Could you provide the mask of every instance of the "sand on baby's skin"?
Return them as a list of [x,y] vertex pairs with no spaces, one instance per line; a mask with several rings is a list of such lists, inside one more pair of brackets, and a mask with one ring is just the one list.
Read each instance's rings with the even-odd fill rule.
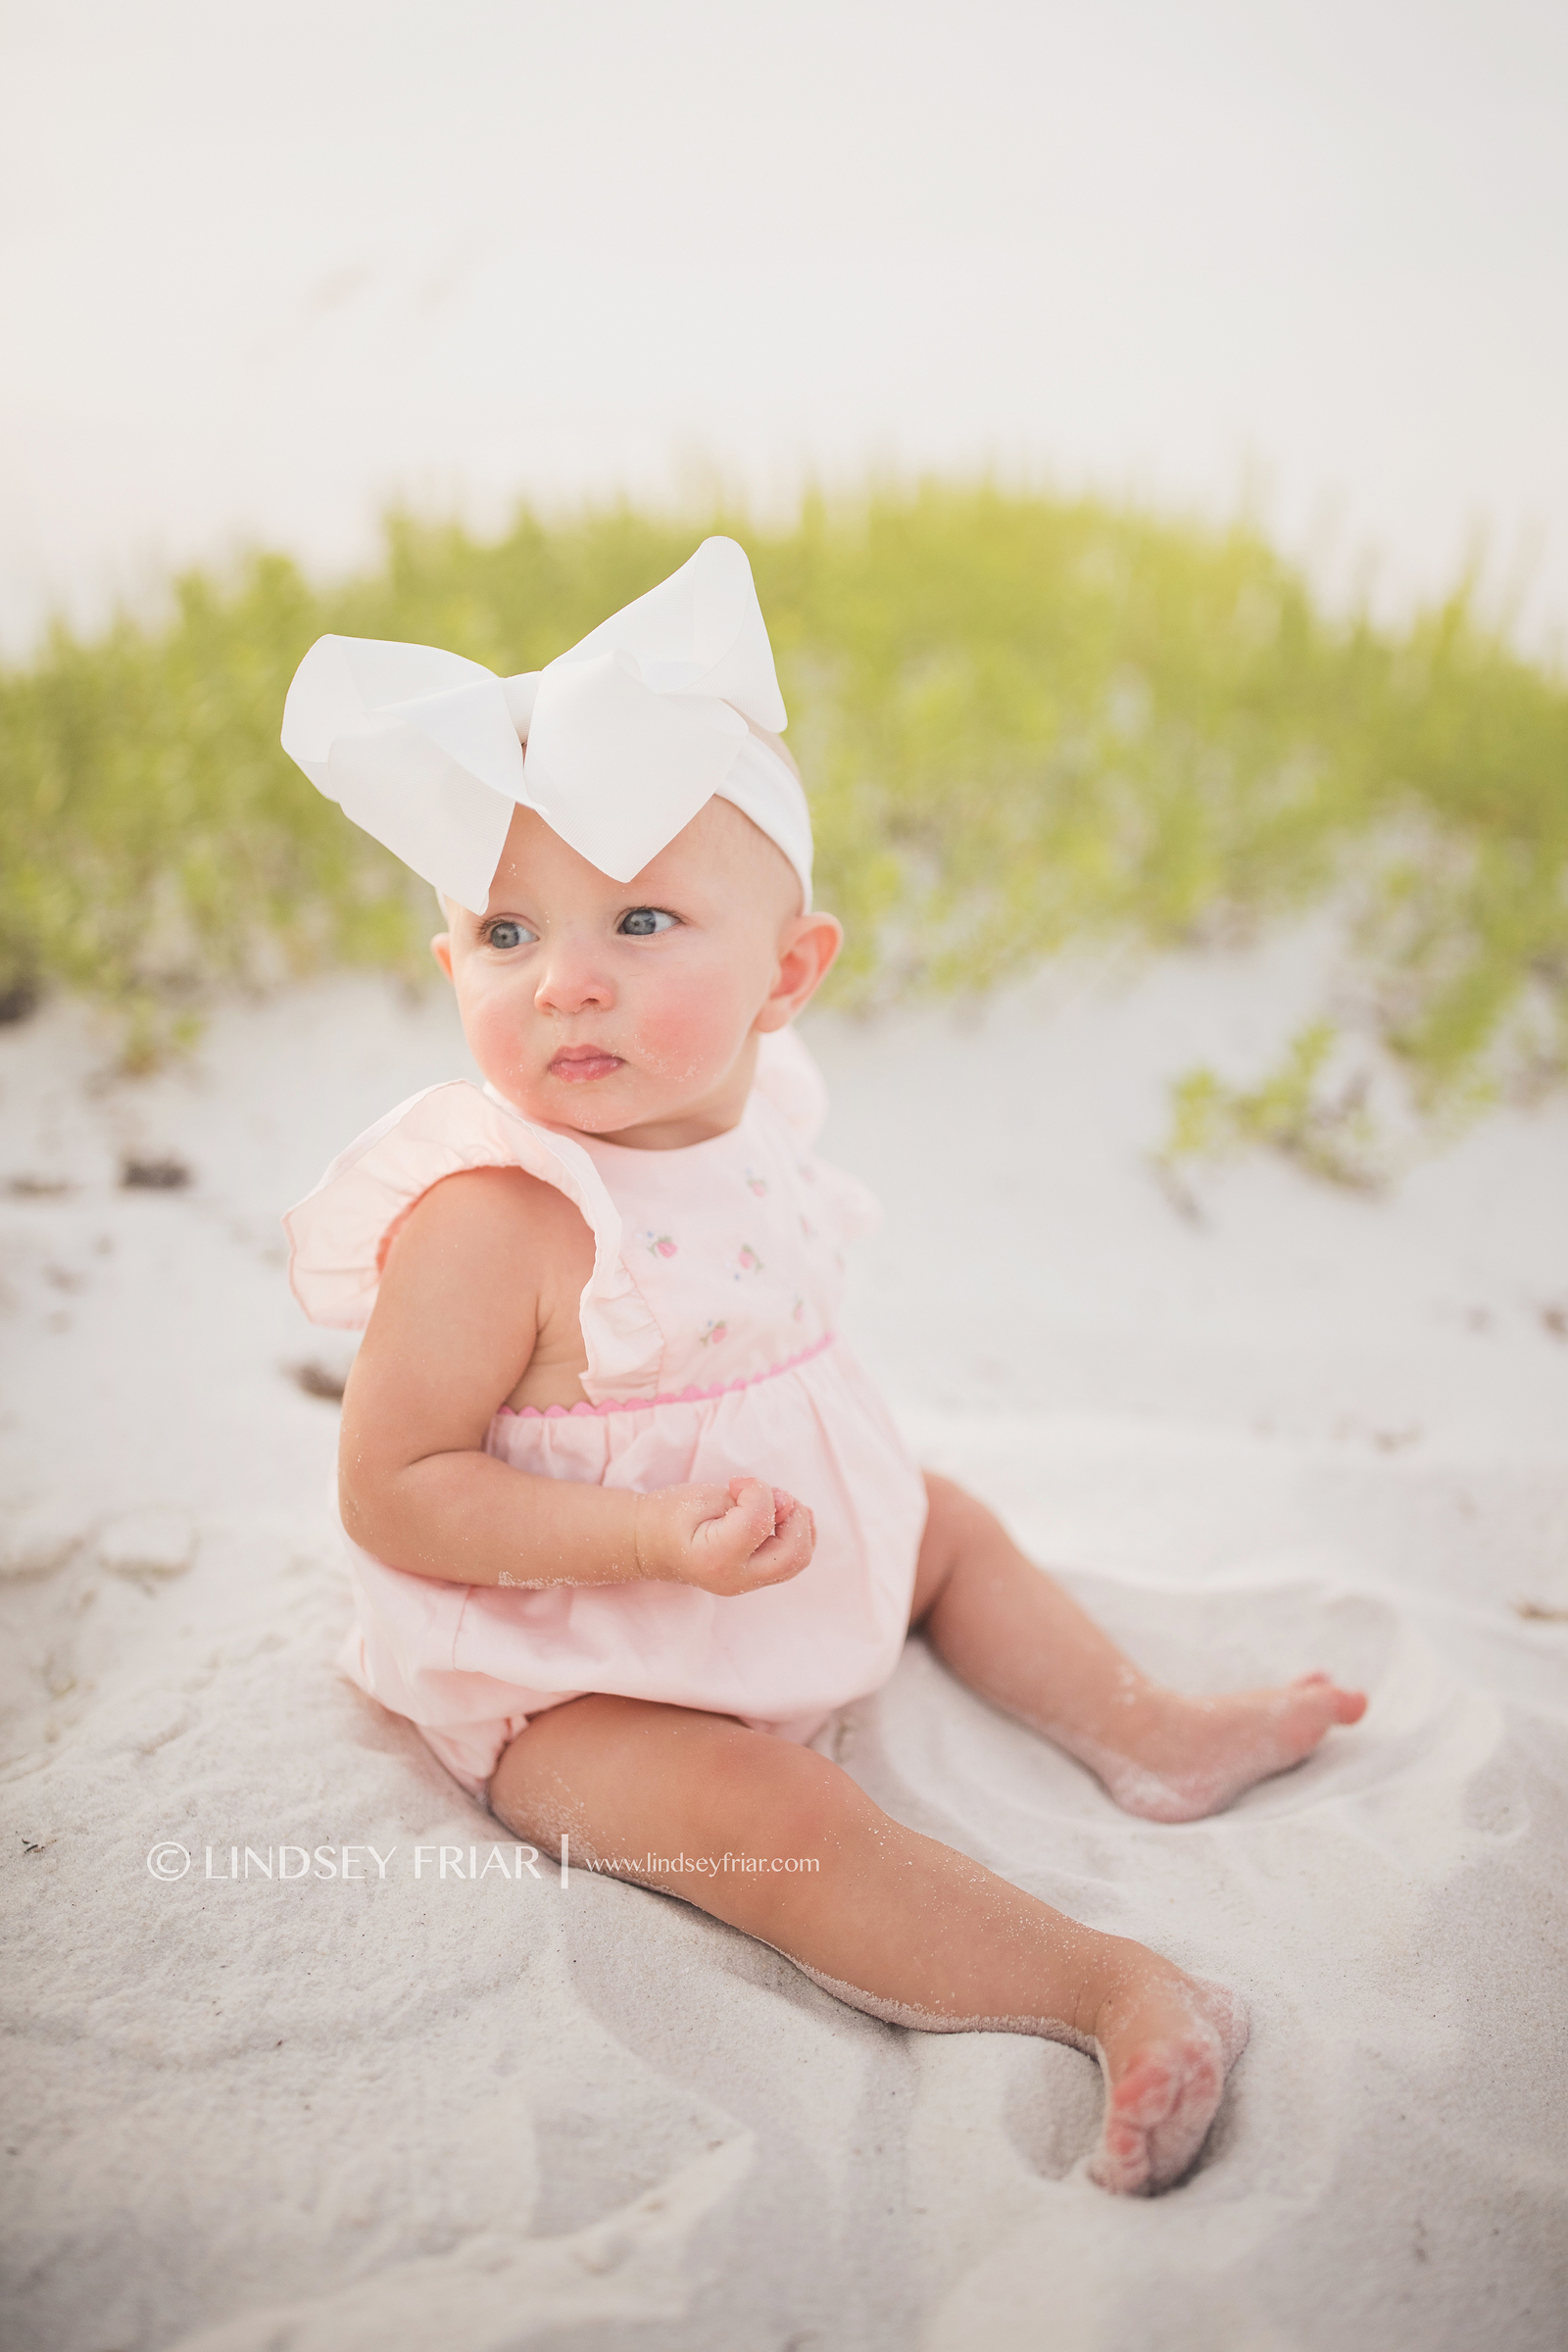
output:
[[[306,1327],[286,1295],[276,1215],[354,1133],[414,1088],[466,1067],[445,1004],[411,1009],[372,982],[336,982],[218,1017],[191,1071],[105,1091],[90,1024],[66,1008],[0,1035],[0,1250],[6,1388],[0,1435],[6,2056],[5,2339],[12,2352],[398,2352],[559,2341],[1100,2352],[1557,2350],[1568,2301],[1568,2060],[1559,2025],[1567,1802],[1568,1411],[1568,1109],[1498,1117],[1382,1203],[1333,1194],[1264,1161],[1202,1188],[1203,1224],[1178,1215],[1146,1171],[1166,1076],[1204,1054],[1250,1076],[1314,1001],[1308,952],[1289,943],[1254,958],[1167,963],[1119,996],[1046,984],[967,1027],[939,1015],[811,1031],[837,1101],[827,1147],[884,1194],[890,1222],[858,1257],[850,1327],[926,1457],[988,1494],[1152,1670],[1201,1689],[1321,1666],[1373,1690],[1367,1722],[1218,1821],[1167,1829],[1119,1814],[1082,1771],[956,1688],[917,1643],[885,1692],[839,1717],[820,1740],[888,1808],[1067,1910],[1237,1988],[1253,2024],[1200,2169],[1169,2198],[1117,2201],[1085,2179],[1102,2103],[1093,2058],[1019,2035],[911,2034],[841,2005],[777,1954],[642,1888],[537,1866],[331,1667],[346,1605],[329,1510],[344,1339]],[[184,1190],[120,1189],[126,1155],[188,1161]],[[183,1878],[149,1874],[160,1841],[194,1857]],[[278,1879],[280,1846],[332,1862]]]

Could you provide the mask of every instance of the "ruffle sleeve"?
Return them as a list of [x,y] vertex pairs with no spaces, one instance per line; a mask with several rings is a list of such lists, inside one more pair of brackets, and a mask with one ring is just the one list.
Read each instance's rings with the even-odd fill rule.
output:
[[825,1122],[829,1105],[827,1087],[811,1054],[793,1025],[760,1038],[753,1092],[767,1101],[783,1119],[798,1143],[813,1145]]
[[569,1138],[539,1128],[469,1082],[458,1079],[421,1091],[385,1115],[335,1158],[314,1191],[283,1218],[290,1245],[290,1286],[309,1319],[320,1325],[357,1330],[368,1324],[390,1245],[420,1198],[445,1177],[486,1166],[515,1166],[560,1190],[575,1204],[593,1234],[596,1261],[581,1300],[581,1322],[588,1362],[582,1385],[591,1401],[657,1391],[663,1337],[621,1258],[621,1220],[589,1155]]
[[884,1219],[880,1200],[857,1178],[827,1161],[814,1160],[816,1199],[836,1239],[843,1243],[858,1241],[878,1231]]
[[[812,1147],[826,1120],[829,1102],[826,1085],[812,1055],[793,1026],[761,1038],[754,1090],[783,1120],[796,1144]],[[812,1154],[810,1163],[818,1202],[827,1215],[835,1238],[846,1243],[862,1238],[879,1229],[884,1215],[877,1198],[859,1180]]]

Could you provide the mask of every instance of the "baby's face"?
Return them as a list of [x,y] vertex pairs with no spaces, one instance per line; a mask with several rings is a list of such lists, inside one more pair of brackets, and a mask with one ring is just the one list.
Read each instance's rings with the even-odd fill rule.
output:
[[559,838],[533,810],[516,810],[483,917],[450,906],[451,930],[431,943],[455,986],[468,1046],[486,1079],[529,1118],[645,1148],[671,1148],[725,1131],[739,1120],[752,1081],[757,1037],[786,1024],[822,979],[837,951],[840,927],[828,916],[799,914],[800,884],[782,854],[731,804],[715,799],[628,885],[606,876]]

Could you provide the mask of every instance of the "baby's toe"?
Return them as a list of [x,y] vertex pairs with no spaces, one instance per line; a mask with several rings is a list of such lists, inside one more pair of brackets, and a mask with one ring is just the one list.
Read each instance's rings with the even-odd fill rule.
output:
[[1101,2147],[1087,2169],[1097,2184],[1118,2194],[1146,2193],[1152,2185],[1152,2136],[1176,2109],[1182,2090],[1181,2071],[1172,2052],[1151,2050],[1136,2058],[1108,2093]]
[[1360,1720],[1366,1712],[1368,1701],[1365,1693],[1341,1689],[1326,1672],[1316,1671],[1298,1677],[1291,1687],[1293,1691],[1308,1695],[1321,1702],[1325,1710],[1325,1727],[1331,1723],[1350,1724]]
[[1333,1726],[1354,1723],[1365,1713],[1367,1703],[1363,1694],[1342,1690],[1326,1676],[1313,1676],[1292,1685],[1280,1717],[1280,1733],[1287,1759],[1295,1762],[1313,1752]]
[[1219,2050],[1208,2043],[1189,2047],[1181,2053],[1180,2082],[1169,2112],[1149,2133],[1149,2184],[1152,2190],[1171,2186],[1189,2171],[1199,2155],[1220,2102],[1224,2082],[1224,2064]]

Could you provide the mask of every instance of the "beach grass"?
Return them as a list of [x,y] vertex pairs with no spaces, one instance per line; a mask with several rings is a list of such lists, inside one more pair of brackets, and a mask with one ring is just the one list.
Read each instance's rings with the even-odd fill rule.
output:
[[[1326,612],[1303,576],[1245,521],[1223,528],[1105,502],[936,482],[846,500],[808,499],[787,528],[723,512],[674,520],[617,506],[553,521],[524,511],[499,539],[394,515],[375,567],[322,587],[281,554],[257,553],[225,576],[189,571],[157,620],[126,616],[89,638],[56,626],[33,659],[0,675],[0,1004],[14,1011],[50,987],[80,991],[117,1010],[130,1066],[148,1065],[189,1034],[214,987],[350,963],[419,972],[430,923],[429,894],[313,789],[277,746],[282,701],[299,657],[325,630],[449,646],[505,673],[538,666],[677,565],[707,529],[733,531],[751,555],[817,827],[819,901],[845,917],[849,944],[831,987],[839,1004],[871,1009],[914,996],[980,995],[1071,945],[1112,939],[1158,947],[1239,939],[1325,900],[1346,910],[1362,1018],[1433,1118],[1559,1084],[1568,1070],[1568,680],[1513,652],[1467,585],[1398,628]],[[1169,1151],[1179,1156],[1315,1136],[1301,1156],[1331,1176],[1351,1166],[1312,1105],[1336,1034],[1328,1016],[1296,1040],[1280,1069],[1243,1090],[1197,1070],[1178,1088]]]

